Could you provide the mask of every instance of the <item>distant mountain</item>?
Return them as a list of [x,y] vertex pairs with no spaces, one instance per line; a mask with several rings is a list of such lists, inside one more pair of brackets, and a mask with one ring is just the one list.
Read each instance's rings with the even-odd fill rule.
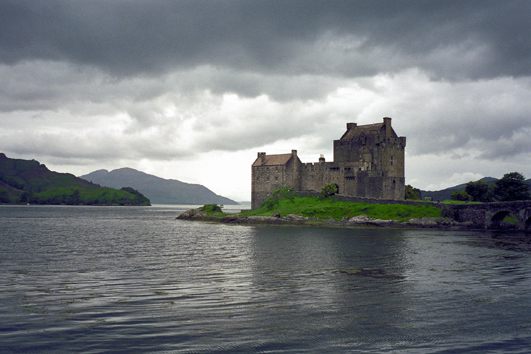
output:
[[172,179],[165,179],[130,168],[122,168],[111,171],[103,170],[98,170],[79,177],[104,186],[117,188],[124,186],[130,186],[138,190],[149,198],[152,203],[161,204],[205,204],[209,203],[234,205],[238,203],[228,198],[216,194],[204,186],[197,184],[191,184]]
[[[465,191],[466,185],[468,183],[464,183],[438,191],[427,191],[421,190],[421,198],[430,197],[435,201],[438,200],[442,201],[443,200],[447,200],[451,199],[451,194],[454,192]],[[481,181],[489,185],[495,184],[498,179],[493,177],[485,177],[477,181]],[[531,191],[531,179],[527,179],[525,182],[528,186]]]
[[73,205],[150,205],[150,201],[144,196],[129,186],[120,190],[104,187],[88,182],[71,174],[51,171],[44,165],[35,160],[10,159],[4,154],[0,153],[0,203],[64,204]]

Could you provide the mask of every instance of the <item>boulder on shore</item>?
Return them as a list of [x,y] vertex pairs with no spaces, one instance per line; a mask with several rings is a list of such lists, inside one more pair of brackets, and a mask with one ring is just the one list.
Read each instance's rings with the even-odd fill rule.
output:
[[454,220],[448,218],[438,217],[425,217],[423,218],[413,218],[409,220],[406,224],[411,226],[420,227],[437,227],[450,228],[454,227],[463,228],[470,228],[473,226],[472,222],[466,221],[468,222],[458,222]]
[[447,218],[435,217],[413,218],[403,222],[391,220],[374,219],[364,215],[358,215],[342,221],[337,221],[333,219],[325,220],[316,219],[294,214],[289,214],[285,216],[281,216],[278,214],[271,216],[246,216],[234,214],[216,215],[210,214],[201,208],[186,210],[175,218],[185,220],[208,221],[236,224],[288,224],[307,225],[350,226],[354,227],[359,226],[386,227],[408,227],[456,229],[468,229],[473,227],[472,222],[460,222]]
[[391,220],[373,219],[365,215],[358,215],[360,216],[356,216],[352,217],[346,221],[347,226],[348,225],[374,225],[378,226],[391,225],[395,223],[395,222]]
[[186,220],[203,219],[207,217],[208,215],[203,211],[199,208],[195,209],[190,209],[185,211],[176,217],[176,219]]

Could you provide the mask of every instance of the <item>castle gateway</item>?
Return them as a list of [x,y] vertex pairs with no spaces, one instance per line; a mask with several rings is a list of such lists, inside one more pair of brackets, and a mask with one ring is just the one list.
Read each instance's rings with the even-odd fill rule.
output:
[[333,183],[338,186],[338,194],[348,196],[382,199],[400,200],[405,198],[404,156],[406,137],[398,137],[391,125],[391,118],[385,117],[382,123],[359,125],[355,123],[347,123],[346,131],[339,140],[334,140],[334,157],[333,162],[326,162],[322,156],[317,163],[302,163],[298,157],[296,149],[288,154],[268,155],[261,151],[252,166],[252,208],[258,208],[271,192],[281,187],[288,187],[296,191],[320,192],[323,186]]

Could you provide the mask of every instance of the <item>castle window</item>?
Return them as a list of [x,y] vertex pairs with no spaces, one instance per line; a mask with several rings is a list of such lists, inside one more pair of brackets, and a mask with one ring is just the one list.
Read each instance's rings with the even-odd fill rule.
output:
[[330,167],[330,170],[333,171],[338,171],[341,169],[338,167]]

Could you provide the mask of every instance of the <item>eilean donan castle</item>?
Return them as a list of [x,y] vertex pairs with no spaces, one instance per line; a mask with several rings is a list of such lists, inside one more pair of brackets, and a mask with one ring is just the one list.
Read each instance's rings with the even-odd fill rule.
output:
[[320,192],[323,186],[333,183],[337,185],[339,195],[358,197],[397,200],[404,199],[405,188],[404,167],[404,154],[406,143],[406,137],[398,137],[391,125],[391,118],[385,117],[382,123],[359,125],[355,123],[347,123],[345,132],[339,140],[334,140],[334,153],[333,162],[328,162],[321,156],[318,163],[302,163],[298,157],[296,149],[287,154],[269,155],[260,151],[252,166],[252,208],[258,208],[271,192],[281,187],[288,187],[296,191]]

